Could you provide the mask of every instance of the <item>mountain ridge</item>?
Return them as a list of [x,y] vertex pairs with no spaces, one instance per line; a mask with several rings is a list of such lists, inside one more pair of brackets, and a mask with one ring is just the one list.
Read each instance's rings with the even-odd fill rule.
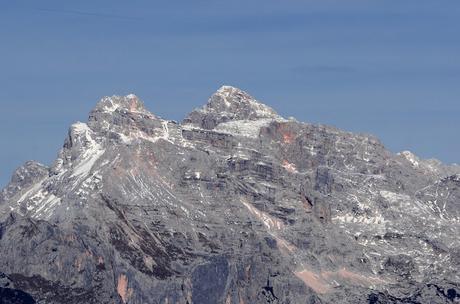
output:
[[460,245],[457,237],[460,225],[458,167],[421,159],[410,153],[393,154],[374,136],[353,134],[329,126],[308,124],[281,117],[274,110],[237,88],[223,86],[200,108],[195,109],[180,123],[160,118],[147,110],[136,95],[104,97],[89,114],[88,122],[73,123],[55,162],[49,168],[31,161],[16,171],[11,182],[0,194],[0,250],[5,259],[0,262],[4,281],[0,287],[19,290],[44,303],[78,303],[84,299],[96,303],[348,303],[406,303],[410,301],[445,303],[458,299],[458,276],[455,272],[460,262]]

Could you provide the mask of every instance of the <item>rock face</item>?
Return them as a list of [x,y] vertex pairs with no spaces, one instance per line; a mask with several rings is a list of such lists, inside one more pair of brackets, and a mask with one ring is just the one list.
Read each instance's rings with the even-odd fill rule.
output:
[[237,88],[221,87],[205,106],[192,112],[180,123],[164,120],[147,111],[135,95],[104,97],[91,112],[87,123],[74,123],[54,164],[49,168],[31,161],[15,172],[10,184],[0,193],[0,303],[173,303],[183,304],[324,303],[451,303],[460,301],[460,168],[431,160],[421,160],[408,151],[392,155],[375,137],[350,133],[326,126],[308,124],[282,118],[272,109]]

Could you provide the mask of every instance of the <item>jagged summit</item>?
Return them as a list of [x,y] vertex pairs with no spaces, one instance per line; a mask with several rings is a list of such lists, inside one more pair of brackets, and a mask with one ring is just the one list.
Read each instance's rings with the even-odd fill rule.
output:
[[104,97],[99,101],[94,109],[90,112],[87,124],[90,130],[96,132],[96,135],[124,142],[135,140],[137,138],[147,138],[152,136],[157,133],[156,129],[161,128],[161,123],[164,121],[145,108],[144,104],[135,94],[130,94],[125,96],[118,96]]
[[[223,86],[217,90],[210,99],[208,103],[205,107],[210,110],[215,110],[217,111],[222,110],[232,112],[236,112],[235,114],[248,114],[248,119],[253,118],[271,118],[278,117],[278,114],[273,109],[257,100],[253,97],[244,91],[235,87],[229,86]],[[248,111],[247,113],[243,112]]]
[[221,123],[230,121],[241,120],[274,119],[282,119],[273,109],[257,100],[243,90],[230,86],[225,85],[219,88],[209,99],[206,105],[201,108],[197,109],[192,112],[184,119],[184,123],[190,123],[206,129],[212,129]]
[[112,113],[116,111],[143,112],[147,111],[142,101],[134,94],[128,94],[130,95],[122,96],[115,95],[111,96],[105,96],[100,100],[92,111],[93,112],[101,112]]
[[213,94],[206,105],[192,112],[183,124],[161,119],[148,112],[136,95],[105,97],[98,103],[87,121],[74,123],[52,168],[31,162],[17,170],[10,183],[0,194],[0,296],[24,294],[44,304],[110,303],[117,304],[153,303],[201,304],[358,303],[451,303],[460,299],[459,283],[460,251],[460,168],[421,159],[408,151],[396,156],[372,137],[339,130],[335,128],[283,119],[270,108],[239,89],[225,86]]
[[129,116],[133,117],[150,118],[156,118],[156,116],[146,109],[144,103],[139,97],[134,94],[129,94],[125,96],[120,96],[116,95],[103,97],[96,105],[90,113],[88,121],[90,123],[94,121],[98,121],[102,120],[111,121],[117,123],[118,119],[113,117]]
[[18,192],[36,182],[42,178],[48,175],[49,170],[47,166],[35,161],[28,161],[16,169],[12,176],[11,180],[7,187],[0,192],[0,203],[14,196]]

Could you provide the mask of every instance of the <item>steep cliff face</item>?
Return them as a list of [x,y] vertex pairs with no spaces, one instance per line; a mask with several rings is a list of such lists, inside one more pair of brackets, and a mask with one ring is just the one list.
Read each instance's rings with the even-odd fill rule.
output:
[[135,95],[105,97],[92,110],[86,123],[73,124],[56,161],[50,168],[31,161],[18,169],[0,196],[0,293],[3,303],[229,303],[448,303],[460,301],[459,275],[460,253],[460,168],[431,160],[421,160],[409,152],[391,154],[375,137],[350,133],[326,126],[308,124],[282,118],[273,110],[239,89],[225,86],[218,90],[202,108],[194,110],[180,123],[164,120],[150,113]]

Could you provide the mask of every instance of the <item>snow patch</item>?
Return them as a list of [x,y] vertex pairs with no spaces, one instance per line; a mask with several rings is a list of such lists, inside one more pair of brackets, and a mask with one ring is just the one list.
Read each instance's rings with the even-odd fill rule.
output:
[[388,191],[385,191],[383,190],[379,192],[381,196],[391,203],[395,203],[401,201],[409,201],[410,199],[410,197],[408,195],[400,194]]
[[168,121],[162,121],[163,133],[163,134],[162,138],[166,141],[173,143],[170,139],[170,134],[168,126]]
[[83,140],[84,151],[77,160],[76,164],[73,168],[73,171],[70,177],[79,177],[87,175],[101,155],[106,151],[94,138],[94,134],[92,130],[88,127],[86,123],[78,122],[72,125],[73,133]]
[[101,109],[105,112],[112,113],[118,109],[119,105],[116,103],[114,103],[113,99],[110,97],[105,97],[101,100],[107,104]]
[[35,184],[20,197],[17,202],[19,204],[23,202],[33,195],[35,195],[41,188],[42,184],[44,180],[41,180]]
[[149,135],[142,131],[138,129],[134,130],[130,130],[128,134],[117,133],[120,138],[122,143],[126,144],[130,144],[137,140],[143,140],[155,143],[159,140],[162,139],[171,143],[175,143],[170,139],[174,139],[174,137],[171,137],[170,132],[168,126],[168,121],[162,121],[162,130],[160,129],[156,130],[157,135]]
[[332,218],[332,222],[349,223],[364,224],[371,225],[369,224],[374,224],[378,225],[385,224],[385,218],[380,214],[375,215],[373,216],[359,215],[357,216],[352,214],[346,213],[347,214],[340,215]]
[[267,127],[272,122],[276,120],[269,118],[270,119],[248,120],[236,120],[218,124],[214,130],[219,132],[228,134],[253,138],[257,138],[260,133],[260,129],[263,127]]
[[409,151],[404,151],[397,154],[406,158],[412,165],[412,166],[416,168],[420,166],[420,160],[416,155]]

